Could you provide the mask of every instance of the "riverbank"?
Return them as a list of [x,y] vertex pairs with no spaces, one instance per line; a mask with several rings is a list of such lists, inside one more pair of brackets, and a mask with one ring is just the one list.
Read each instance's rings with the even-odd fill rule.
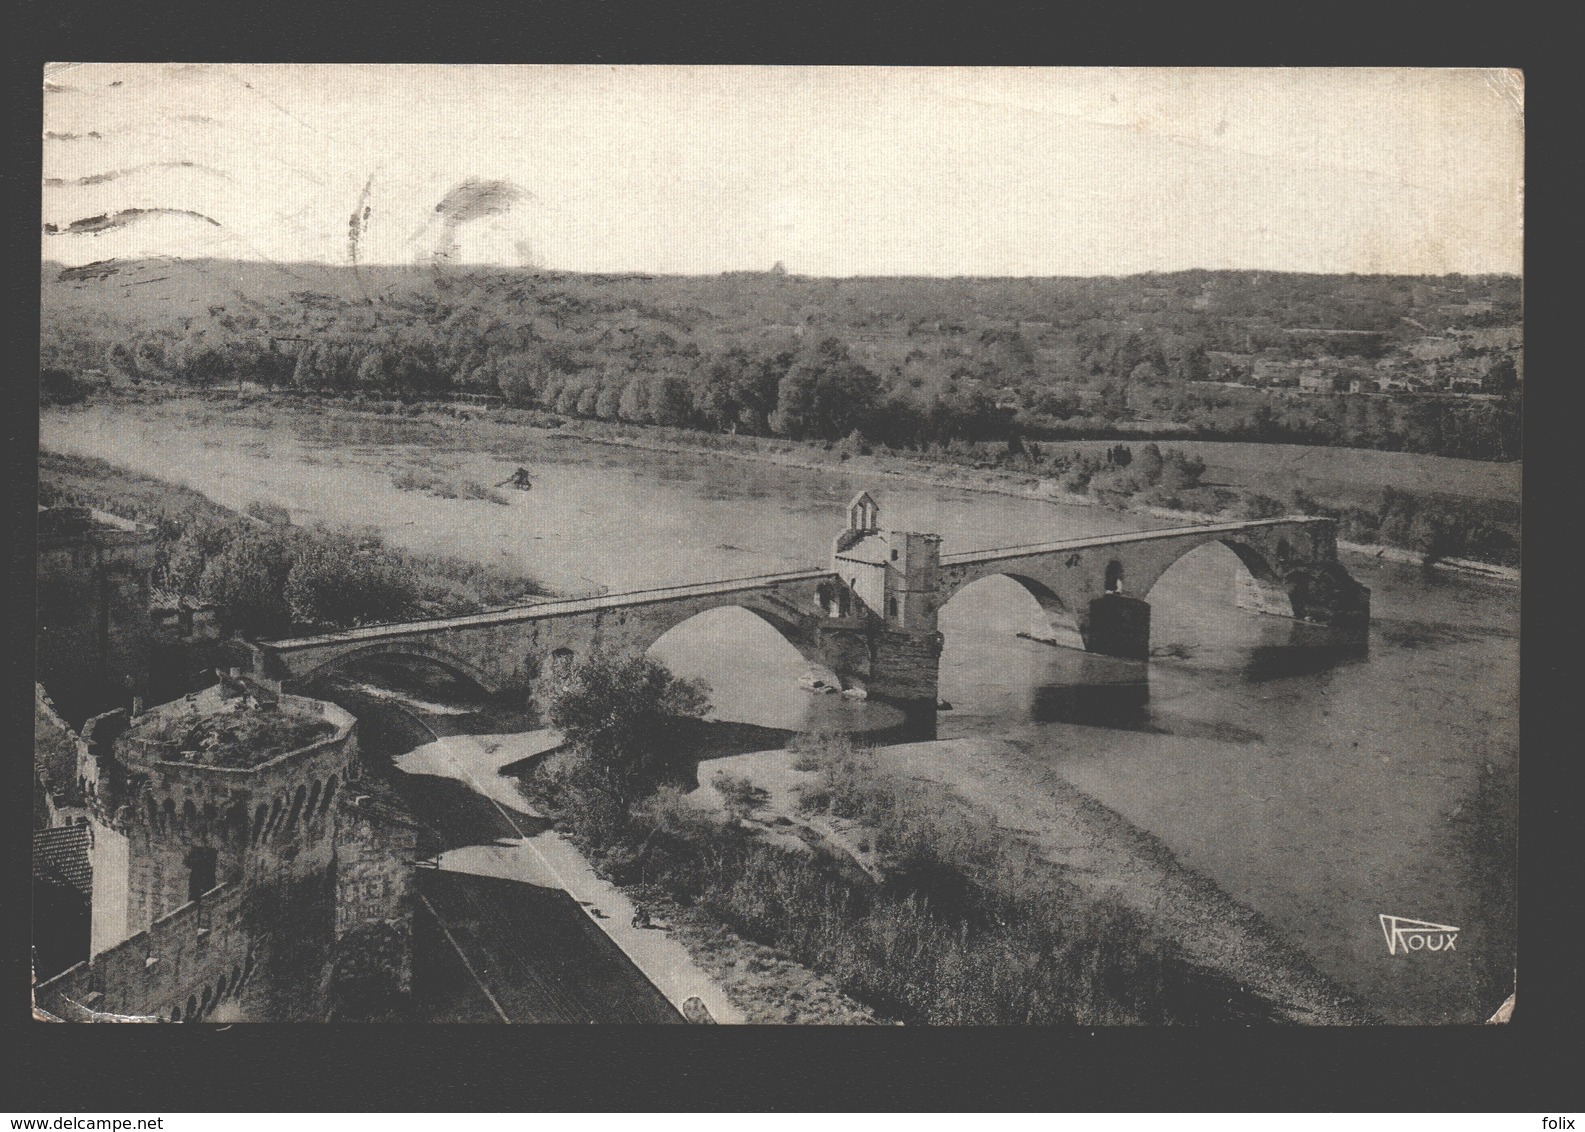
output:
[[[1209,994],[1226,995],[1221,1004],[1252,1021],[1315,1025],[1367,1024],[1381,1020],[1320,973],[1261,917],[1202,874],[1184,866],[1162,842],[1055,774],[1044,775],[1038,797],[1006,772],[1015,753],[1007,742],[980,739],[937,741],[873,748],[878,767],[899,779],[932,782],[950,789],[956,801],[994,813],[1000,833],[1030,845],[1086,898],[1112,900],[1141,917],[1151,930],[1179,947]],[[599,890],[600,924],[676,1000],[699,989],[700,974],[732,1005],[712,1001],[718,1019],[760,1024],[874,1025],[886,1020],[844,991],[835,980],[771,946],[739,935],[703,906],[683,906],[659,885],[616,885],[585,862],[575,870],[563,859],[551,883],[561,884],[575,871],[588,891]],[[767,802],[746,823],[755,836],[778,848],[798,850],[814,845],[878,879],[869,833],[858,823],[806,812],[799,793],[818,779],[794,750],[778,748],[720,755],[715,748],[741,751],[747,728],[719,722],[703,733],[698,788],[685,796],[689,805],[718,818],[726,813],[719,776],[738,776],[766,790]],[[536,734],[473,736],[452,732],[436,745],[451,748],[429,772],[449,775],[516,811],[535,812],[518,781],[532,773],[524,751],[536,756],[556,744],[533,741]],[[507,851],[496,845],[484,864],[457,850],[443,859],[442,866],[512,876],[507,858],[554,840],[564,853],[571,845],[548,831]],[[653,952],[661,940],[686,948],[695,982],[685,989],[661,974]],[[637,909],[648,928],[627,929],[628,916]],[[476,751],[473,759],[457,759],[458,744]],[[409,755],[403,769],[418,770]]]
[[[1380,1018],[1325,977],[1257,913],[1232,898],[1211,879],[1183,865],[1164,844],[1055,773],[1042,774],[1038,792],[1008,770],[1020,757],[1009,742],[991,739],[957,739],[877,747],[870,752],[878,769],[899,780],[931,783],[950,790],[951,806],[993,814],[999,837],[1016,838],[1032,848],[1087,900],[1113,901],[1142,918],[1149,931],[1175,944],[1221,1007],[1252,1020],[1311,1025],[1353,1025],[1379,1022]],[[870,832],[859,823],[810,814],[799,799],[820,777],[791,750],[766,750],[711,760],[689,802],[707,812],[724,814],[726,802],[714,783],[720,774],[747,781],[764,790],[767,798],[750,823],[756,835],[779,844],[796,844],[801,838],[848,858],[868,874],[876,868]]]

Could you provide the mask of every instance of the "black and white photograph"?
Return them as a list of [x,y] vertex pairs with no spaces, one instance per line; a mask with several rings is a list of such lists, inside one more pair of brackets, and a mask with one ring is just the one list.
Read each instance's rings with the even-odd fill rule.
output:
[[969,1027],[1483,1027],[1517,1016],[1525,84],[1518,70],[1468,67],[1079,67],[61,62],[44,67],[31,860],[32,1018],[43,1024],[399,1023]]

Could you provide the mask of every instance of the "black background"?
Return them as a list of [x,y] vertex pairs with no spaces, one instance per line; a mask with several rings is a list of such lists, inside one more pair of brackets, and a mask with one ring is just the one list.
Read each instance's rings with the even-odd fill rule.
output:
[[[7,835],[4,966],[0,973],[7,1043],[0,1075],[0,1110],[51,1116],[75,1112],[674,1110],[1570,1111],[1579,1105],[1579,1000],[1582,798],[1577,786],[1581,694],[1578,542],[1582,445],[1576,390],[1585,379],[1575,329],[1585,323],[1580,286],[1581,123],[1568,22],[1536,23],[1521,4],[1207,6],[1092,4],[770,4],[453,3],[192,5],[29,1],[11,9],[11,147],[0,173],[11,195],[4,417],[0,417],[10,490],[8,670],[4,684]],[[81,1026],[33,1024],[28,1011],[30,713],[41,83],[44,61],[528,62],[1178,66],[1501,66],[1526,70],[1527,358],[1521,833],[1521,1005],[1513,1025],[1458,1028],[1106,1030],[361,1026]]]

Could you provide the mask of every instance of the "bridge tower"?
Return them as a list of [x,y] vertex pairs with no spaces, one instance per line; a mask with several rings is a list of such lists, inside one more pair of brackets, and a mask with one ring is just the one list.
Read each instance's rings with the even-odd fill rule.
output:
[[830,569],[837,579],[835,606],[827,611],[845,624],[828,627],[823,634],[837,674],[870,695],[934,717],[942,639],[937,623],[941,536],[935,534],[881,529],[879,507],[867,492],[861,492],[848,506],[849,525],[834,540]]

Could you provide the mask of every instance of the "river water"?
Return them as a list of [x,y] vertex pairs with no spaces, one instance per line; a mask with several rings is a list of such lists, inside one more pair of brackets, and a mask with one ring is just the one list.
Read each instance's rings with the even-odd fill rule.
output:
[[[1016,784],[1020,763],[1054,771],[1163,841],[1182,860],[1255,909],[1368,1007],[1393,1023],[1480,1022],[1500,1004],[1512,925],[1502,916],[1494,839],[1511,833],[1512,816],[1481,790],[1518,767],[1518,587],[1350,555],[1347,568],[1374,592],[1369,649],[1336,649],[1323,630],[1248,613],[1232,604],[1236,558],[1215,545],[1187,555],[1151,590],[1153,659],[1142,675],[1136,667],[1022,638],[1039,608],[1014,582],[993,578],[966,589],[943,608],[940,737],[991,736],[1012,740],[1008,779]],[[888,527],[938,532],[950,552],[1169,525],[1149,517],[902,481],[608,446],[536,432],[469,440],[460,432],[368,421],[350,432],[293,412],[265,429],[188,402],[46,411],[40,425],[45,448],[92,456],[187,484],[232,507],[263,499],[289,508],[295,521],[375,526],[394,544],[509,566],[569,594],[716,579],[823,564],[852,494],[870,489]],[[804,666],[794,650],[750,613],[722,609],[675,628],[652,651],[680,672],[709,680],[719,717],[787,728],[832,720],[859,728],[888,725],[888,709],[810,695],[796,685]],[[522,464],[535,485],[498,503],[397,490],[392,477],[410,467],[457,482],[497,483]],[[1389,955],[1380,913],[1461,927],[1456,952]]]

